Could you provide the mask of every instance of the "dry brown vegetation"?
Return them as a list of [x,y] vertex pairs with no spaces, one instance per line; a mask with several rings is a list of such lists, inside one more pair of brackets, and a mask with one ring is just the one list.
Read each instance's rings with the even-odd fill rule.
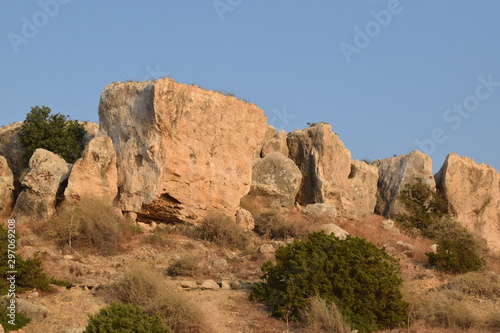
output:
[[[212,214],[198,226],[183,225],[159,226],[151,230],[141,231],[137,224],[110,215],[111,208],[99,203],[85,201],[69,210],[62,210],[50,221],[31,221],[19,226],[20,233],[30,237],[22,237],[19,243],[29,255],[39,252],[49,275],[76,283],[113,285],[112,298],[140,305],[149,313],[158,313],[177,332],[210,332],[214,331],[271,332],[340,332],[349,331],[333,305],[317,300],[312,302],[301,323],[288,323],[271,318],[265,308],[256,303],[248,303],[246,291],[178,291],[175,279],[201,280],[210,278],[219,281],[227,278],[248,283],[259,281],[261,263],[273,256],[258,254],[257,247],[264,243],[282,243],[292,238],[299,240],[325,223],[335,223],[353,235],[364,238],[381,248],[385,247],[400,262],[405,282],[403,292],[412,306],[410,315],[414,320],[411,328],[401,328],[399,332],[500,332],[500,256],[487,255],[487,269],[496,273],[483,271],[454,276],[437,272],[425,266],[432,242],[424,238],[410,236],[403,231],[383,229],[381,225],[385,218],[374,215],[360,220],[311,218],[294,209],[276,214],[262,213],[256,217],[256,229],[254,233],[246,233],[240,230],[232,219]],[[227,270],[213,269],[211,264],[220,259],[227,260]],[[146,262],[146,266],[129,267],[136,262]],[[61,260],[65,254],[72,254],[71,259]],[[237,320],[231,317],[233,313],[238,313]],[[403,244],[411,244],[411,250]]]
[[166,324],[172,328],[174,332],[184,332],[188,333],[207,332],[206,327],[206,319],[198,307],[191,302],[189,302],[178,292],[174,283],[170,282],[160,273],[153,268],[146,265],[138,265],[130,269],[115,287],[114,295],[119,300],[125,303],[131,303],[141,306],[148,313],[152,315],[159,314]]

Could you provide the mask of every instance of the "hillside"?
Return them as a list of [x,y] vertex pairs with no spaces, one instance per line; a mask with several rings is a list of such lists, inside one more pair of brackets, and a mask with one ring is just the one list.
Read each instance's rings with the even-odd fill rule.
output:
[[[352,160],[351,154],[329,124],[319,123],[288,133],[274,130],[258,107],[234,97],[165,79],[145,82],[116,82],[104,88],[99,105],[100,124],[85,124],[87,134],[82,155],[74,164],[68,164],[62,157],[44,149],[37,149],[25,168],[19,158],[22,148],[18,136],[22,122],[0,128],[0,213],[4,228],[12,218],[16,220],[17,252],[24,258],[39,258],[47,276],[66,281],[71,285],[19,292],[19,310],[33,320],[18,332],[82,332],[90,317],[115,300],[137,302],[147,313],[158,313],[177,332],[328,332],[317,323],[274,318],[263,304],[248,300],[252,286],[261,281],[261,266],[266,260],[276,261],[275,250],[296,240],[305,240],[309,232],[322,230],[341,238],[348,234],[366,239],[385,251],[398,262],[403,280],[401,291],[409,306],[408,317],[411,322],[389,330],[393,332],[494,332],[500,329],[500,176],[494,168],[451,153],[437,174],[432,174],[432,158],[418,151],[372,162]],[[482,258],[470,273],[468,260],[476,254]],[[436,262],[429,266],[433,254]]]

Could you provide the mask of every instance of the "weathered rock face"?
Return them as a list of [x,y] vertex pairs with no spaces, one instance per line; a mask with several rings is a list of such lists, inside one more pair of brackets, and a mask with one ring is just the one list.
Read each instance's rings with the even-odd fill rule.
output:
[[273,152],[266,155],[264,158],[254,161],[252,172],[252,181],[250,191],[242,200],[264,208],[278,209],[283,207],[290,208],[294,205],[296,196],[301,182],[302,176],[301,172],[292,160],[278,152]]
[[252,158],[252,160],[258,159],[262,157],[262,152],[263,148],[266,143],[274,138],[276,134],[276,130],[273,126],[269,125],[266,125],[266,130],[264,136],[257,146],[253,153]]
[[240,207],[237,211],[235,217],[236,224],[237,224],[245,231],[250,231],[254,230],[255,224],[254,218],[250,212]]
[[234,217],[241,198],[249,191],[251,180],[251,158],[266,133],[266,119],[262,111],[254,105],[216,92],[204,90],[199,87],[175,83],[171,78],[147,82],[112,83],[103,90],[99,107],[100,129],[112,139],[117,155],[118,177],[118,202],[122,210],[138,213],[138,220],[194,221],[207,215],[207,209],[215,209]]
[[14,194],[14,177],[12,172],[8,165],[6,158],[0,155],[0,217],[6,216],[11,213],[12,208],[13,204]]
[[289,152],[287,144],[287,135],[285,131],[281,130],[265,143],[262,149],[261,156],[264,157],[269,154],[273,152],[278,152],[284,155],[284,156],[288,156]]
[[335,207],[333,205],[325,203],[318,203],[314,204],[311,204],[306,206],[306,207],[303,211],[304,214],[312,216],[318,218],[323,218],[332,219],[336,217],[337,217],[337,211]]
[[376,213],[386,216],[391,217],[404,212],[405,210],[404,206],[397,198],[401,190],[403,190],[405,184],[414,182],[417,177],[422,178],[422,180],[432,188],[435,189],[435,181],[432,172],[432,161],[430,157],[425,154],[418,151],[413,151],[407,155],[401,155],[381,160],[375,160],[372,164],[378,167],[379,173],[377,199],[377,203],[375,209]]
[[472,159],[465,157],[459,157],[457,154],[453,153],[448,155],[442,167],[436,176],[437,187],[443,192],[449,203],[451,209],[457,217],[457,221],[471,231],[477,233],[487,241],[488,247],[494,251],[500,251],[500,177],[497,171],[488,165],[475,163]]
[[358,160],[352,160],[351,163],[353,165],[349,180],[351,199],[352,206],[351,207],[352,216],[356,218],[361,218],[374,213],[377,200],[377,187],[379,175],[377,167]]
[[76,161],[72,168],[67,187],[65,191],[65,199],[69,202],[74,202],[79,200],[84,197],[90,197],[95,198],[107,204],[111,204],[115,198],[118,192],[117,185],[118,180],[116,162],[116,153],[114,149],[112,141],[109,137],[98,137],[91,140],[83,153],[81,158]]
[[337,237],[341,240],[345,240],[350,234],[346,231],[338,226],[332,223],[322,225],[319,230],[323,230],[326,234],[330,235],[332,234]]
[[37,149],[31,158],[29,163],[30,171],[24,178],[22,184],[23,189],[16,202],[13,214],[16,217],[30,217],[43,219],[49,217],[55,212],[56,198],[61,190],[61,184],[67,180],[71,169],[71,165],[66,163],[62,158],[53,153],[43,149]]
[[345,147],[336,134],[332,132],[330,125],[321,123],[303,130],[296,130],[288,134],[288,140],[289,156],[296,164],[302,173],[303,177],[300,189],[297,198],[297,202],[302,205],[317,203],[331,203],[341,212],[350,210],[349,196],[350,188],[348,177],[350,172],[351,158],[350,153]]
[[22,146],[18,139],[17,133],[23,122],[16,122],[6,126],[0,127],[0,155],[4,156],[8,162],[14,176],[15,183],[17,182],[16,186],[20,187],[20,183],[18,181],[20,175],[22,171]]

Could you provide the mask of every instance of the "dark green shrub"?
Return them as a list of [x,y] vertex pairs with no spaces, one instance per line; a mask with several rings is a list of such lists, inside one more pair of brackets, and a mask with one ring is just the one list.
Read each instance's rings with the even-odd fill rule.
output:
[[144,313],[142,309],[139,306],[131,304],[125,304],[118,302],[113,302],[109,307],[101,309],[96,315],[90,317],[88,324],[84,332],[87,333],[170,333],[171,331],[162,321],[162,319],[157,315],[152,317]]
[[448,273],[457,274],[480,270],[484,265],[484,261],[479,254],[477,242],[471,234],[467,233],[456,238],[448,237],[441,239],[437,242],[437,253],[425,253],[428,257],[430,266],[434,266],[440,270]]
[[335,302],[345,318],[351,322],[356,329],[365,332],[397,326],[405,322],[408,312],[408,304],[403,301],[399,288],[403,282],[398,273],[399,267],[396,261],[383,250],[379,249],[373,244],[363,239],[349,237],[345,240],[341,240],[334,236],[327,235],[323,232],[310,233],[307,241],[297,240],[293,243],[276,250],[276,265],[269,261],[262,266],[264,283],[255,284],[249,298],[266,303],[274,315],[287,318],[298,319],[301,311],[307,306],[310,297],[318,296],[329,302]]
[[20,312],[16,312],[15,322],[14,320],[15,326],[8,322],[12,319],[6,315],[8,315],[7,304],[2,303],[0,306],[0,324],[4,328],[4,332],[17,331],[28,324],[31,320]]
[[[36,288],[40,290],[48,290],[50,281],[44,273],[41,260],[37,257],[24,260],[20,255],[16,254],[14,255],[15,265],[15,270],[8,267],[9,261],[9,256],[7,244],[8,244],[8,231],[4,227],[0,226],[0,242],[1,246],[0,251],[0,295],[6,294],[9,288],[9,284],[6,279],[8,276],[7,271],[11,271],[13,270],[17,271],[16,278],[16,292],[22,292],[31,289]],[[16,235],[16,241],[18,238],[16,233]]]
[[37,148],[42,148],[59,155],[69,163],[74,163],[81,155],[85,144],[84,139],[86,132],[83,126],[75,120],[68,120],[66,116],[59,113],[51,115],[51,109],[45,106],[34,106],[28,114],[21,127],[18,136],[23,148],[23,163],[27,166],[30,158]]
[[422,179],[417,177],[414,182],[405,184],[404,188],[400,193],[399,198],[404,205],[408,213],[399,215],[397,219],[405,229],[416,229],[424,235],[424,236],[432,238],[433,236],[431,227],[437,223],[448,215],[447,203],[443,196],[438,192],[432,190],[428,185],[424,183]]
[[437,241],[438,249],[436,253],[426,253],[429,259],[429,265],[435,267],[439,270],[450,273],[464,273],[481,269],[484,265],[484,261],[481,256],[481,247],[476,237],[451,218],[447,208],[447,203],[444,198],[438,191],[434,192],[423,182],[421,178],[416,178],[415,182],[406,184],[405,189],[401,192],[399,197],[409,213],[400,215],[397,219],[405,228],[415,230],[424,236]]

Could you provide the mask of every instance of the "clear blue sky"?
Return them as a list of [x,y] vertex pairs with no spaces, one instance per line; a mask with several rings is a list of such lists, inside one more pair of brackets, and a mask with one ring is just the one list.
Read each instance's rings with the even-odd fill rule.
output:
[[419,149],[432,155],[435,171],[439,169],[447,153],[456,152],[500,169],[500,0],[467,1],[463,0],[420,1],[416,0],[366,1],[227,0],[211,1],[42,0],[38,1],[2,1],[0,24],[0,125],[22,120],[33,105],[45,105],[74,119],[98,122],[97,108],[101,91],[109,83],[128,79],[139,80],[168,75],[182,83],[194,83],[207,89],[228,91],[261,107],[272,124],[287,131],[307,127],[306,122],[329,122],[355,158],[385,158]]

